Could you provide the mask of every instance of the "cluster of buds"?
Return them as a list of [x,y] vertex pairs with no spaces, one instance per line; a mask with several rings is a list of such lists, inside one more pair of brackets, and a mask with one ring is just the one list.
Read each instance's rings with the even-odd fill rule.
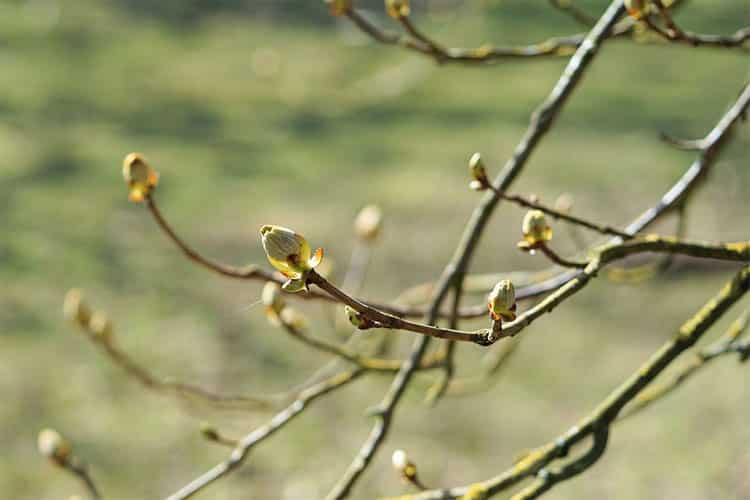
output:
[[382,231],[383,217],[381,209],[375,205],[367,205],[360,211],[355,219],[354,226],[354,231],[357,237],[366,242],[371,242],[377,239]]
[[111,342],[113,334],[113,329],[112,322],[105,313],[100,311],[92,312],[83,299],[80,290],[76,289],[70,289],[65,296],[63,306],[63,313],[65,318],[74,323],[90,334],[91,337],[100,342],[107,344]]
[[637,20],[642,19],[651,13],[653,9],[654,5],[652,0],[625,0],[624,3],[626,9],[629,15],[633,18]]
[[328,6],[330,11],[333,16],[341,16],[346,14],[351,11],[352,7],[352,0],[324,0]]
[[271,265],[289,279],[282,285],[282,289],[293,294],[303,290],[308,291],[307,280],[307,274],[321,262],[323,255],[323,250],[319,247],[313,254],[310,246],[304,237],[287,228],[271,225],[263,225],[260,230],[264,250]]
[[484,165],[479,152],[473,154],[469,161],[469,170],[472,180],[469,185],[470,189],[477,191],[481,191],[485,190],[491,185]]
[[499,325],[504,321],[512,321],[516,319],[516,308],[515,289],[513,283],[509,280],[500,280],[494,287],[488,296],[487,306],[491,317],[494,322]]
[[398,449],[392,454],[392,465],[399,473],[404,481],[414,483],[417,479],[417,467],[409,458],[404,450]]
[[523,240],[516,245],[521,249],[527,251],[533,251],[552,239],[552,229],[548,224],[544,213],[540,210],[530,210],[524,217],[522,225]]
[[141,202],[148,197],[158,184],[158,174],[146,161],[140,153],[129,153],[123,161],[122,173],[129,190],[128,199],[133,202]]
[[55,464],[62,467],[66,466],[69,462],[71,458],[71,446],[58,432],[52,429],[44,429],[38,433],[37,445],[39,453],[50,460]]
[[385,4],[386,10],[389,16],[395,19],[399,19],[401,18],[408,17],[411,11],[410,6],[409,0],[385,0]]

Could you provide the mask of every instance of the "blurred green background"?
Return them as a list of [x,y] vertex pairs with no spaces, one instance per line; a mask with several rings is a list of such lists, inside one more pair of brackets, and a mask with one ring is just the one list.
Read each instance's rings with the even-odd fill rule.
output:
[[[141,151],[162,174],[157,195],[163,212],[185,238],[205,253],[228,263],[265,265],[257,230],[264,223],[295,227],[336,263],[340,281],[353,245],[351,221],[363,204],[376,203],[385,211],[385,232],[373,255],[363,297],[387,300],[412,285],[434,279],[449,259],[479,195],[467,189],[466,160],[478,150],[495,173],[512,152],[534,108],[546,96],[567,61],[562,59],[504,62],[491,67],[437,66],[425,57],[374,44],[347,23],[330,18],[322,1],[6,0],[0,4],[0,343],[0,497],[18,499],[58,499],[83,492],[79,483],[38,456],[35,441],[39,428],[53,426],[73,441],[108,499],[161,498],[227,456],[229,450],[204,441],[197,431],[202,420],[238,437],[266,421],[271,414],[221,411],[154,394],[127,377],[61,317],[62,298],[67,288],[82,287],[90,303],[113,317],[119,346],[160,375],[234,393],[269,394],[296,386],[328,361],[267,323],[257,302],[262,284],[228,280],[188,263],[157,229],[144,208],[127,202],[119,162],[128,151]],[[519,351],[493,385],[477,396],[445,400],[432,409],[421,402],[432,375],[421,375],[401,405],[389,439],[352,497],[367,498],[406,491],[388,462],[395,447],[407,449],[430,487],[465,484],[505,470],[519,451],[552,439],[589,410],[642,362],[734,272],[732,266],[681,261],[665,274],[638,287],[599,280],[526,331]],[[607,44],[514,189],[551,203],[564,191],[575,197],[574,213],[622,226],[657,199],[690,164],[693,154],[672,150],[657,140],[661,129],[680,137],[700,137],[713,126],[750,75],[747,53],[616,41]],[[605,457],[588,472],[547,494],[559,499],[750,498],[748,369],[729,358],[717,362],[671,397],[616,428]],[[202,498],[312,499],[322,496],[346,467],[371,428],[363,409],[378,402],[391,379],[375,376],[316,404],[283,432],[257,447],[243,468],[206,491]],[[455,45],[524,43],[579,31],[576,23],[541,0],[459,1],[414,2],[415,20],[443,43]],[[750,216],[749,129],[741,126],[688,210],[688,236],[703,239],[747,239]],[[546,260],[516,251],[523,211],[505,204],[496,212],[471,267],[472,273],[547,268]],[[694,30],[728,33],[750,21],[746,0],[690,2],[677,19]],[[331,338],[330,312],[318,304],[305,304],[313,334]],[[461,345],[459,375],[474,374],[484,349]],[[555,246],[567,254],[576,248],[558,223]],[[368,2],[371,18],[394,29],[378,2]],[[716,336],[750,301],[746,300],[707,336]],[[593,0],[577,4],[597,16],[607,3]],[[409,333],[394,333],[399,353],[413,340]],[[654,230],[674,232],[673,218]]]

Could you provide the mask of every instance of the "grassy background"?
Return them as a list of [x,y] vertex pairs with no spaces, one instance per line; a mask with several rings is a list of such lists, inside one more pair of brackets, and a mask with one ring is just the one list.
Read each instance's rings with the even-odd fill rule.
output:
[[[111,364],[60,317],[62,298],[68,287],[82,287],[93,306],[110,312],[122,347],[162,376],[249,394],[280,392],[302,381],[327,361],[268,325],[256,306],[261,284],[229,281],[187,263],[159,232],[142,207],[128,203],[120,175],[120,159],[131,150],[142,151],[162,173],[158,195],[163,211],[183,235],[205,253],[230,263],[265,263],[256,229],[267,222],[299,229],[343,270],[352,247],[351,220],[363,204],[378,203],[386,214],[386,230],[373,258],[363,296],[388,299],[410,285],[433,279],[450,257],[478,196],[467,189],[466,158],[480,150],[494,173],[508,157],[526,127],[529,115],[556,81],[565,60],[505,63],[486,68],[438,67],[420,56],[372,44],[346,23],[330,20],[322,3],[301,1],[164,1],[29,0],[0,3],[0,284],[0,444],[0,491],[6,499],[59,499],[80,491],[79,484],[41,459],[34,448],[37,430],[52,425],[73,441],[109,499],[158,498],[174,490],[227,455],[227,450],[203,441],[196,429],[204,419],[237,436],[266,421],[268,414],[218,411],[149,393]],[[519,451],[551,439],[587,412],[635,368],[732,273],[732,266],[680,266],[658,280],[636,287],[600,280],[527,331],[519,352],[492,388],[475,397],[445,400],[432,410],[420,403],[430,377],[423,375],[402,404],[390,438],[353,497],[365,498],[404,491],[388,460],[395,447],[405,448],[418,463],[425,482],[432,486],[463,484],[503,471]],[[747,53],[615,42],[607,45],[514,189],[552,201],[563,191],[575,196],[575,213],[622,225],[653,203],[687,167],[693,155],[669,149],[656,139],[661,129],[682,137],[702,137],[731,102],[749,73]],[[550,498],[750,498],[747,369],[729,359],[718,362],[677,394],[616,429],[606,455],[587,475],[555,488]],[[284,432],[258,447],[242,469],[206,492],[204,498],[311,499],[323,495],[347,465],[371,426],[362,409],[378,402],[390,379],[373,376],[314,406]],[[416,1],[416,18],[424,28],[447,44],[522,43],[578,30],[577,25],[542,2],[432,2],[429,13]],[[750,214],[747,154],[750,138],[746,125],[739,131],[689,209],[689,236],[706,239],[746,239]],[[546,261],[514,251],[523,211],[503,205],[494,216],[471,268],[475,272],[546,268]],[[746,3],[714,1],[688,6],[678,19],[693,29],[727,33],[749,20]],[[316,335],[332,335],[320,305],[306,305]],[[460,374],[471,374],[483,349],[462,345]],[[564,252],[574,248],[559,228],[556,244]],[[580,2],[593,13],[602,12],[605,1]],[[373,15],[386,24],[375,1]],[[657,229],[672,232],[673,220]]]

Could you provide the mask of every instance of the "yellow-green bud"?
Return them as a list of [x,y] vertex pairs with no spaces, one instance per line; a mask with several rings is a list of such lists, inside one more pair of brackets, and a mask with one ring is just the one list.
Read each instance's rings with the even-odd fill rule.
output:
[[76,323],[83,327],[87,326],[91,317],[91,310],[83,300],[81,291],[77,289],[71,289],[66,294],[64,299],[63,310],[64,317],[68,320]]
[[260,230],[263,246],[270,264],[287,277],[295,280],[303,278],[306,272],[318,265],[322,259],[323,251],[319,248],[312,255],[310,246],[304,237],[291,230],[280,226],[264,225]]
[[282,296],[281,287],[276,282],[268,281],[265,285],[262,291],[261,299],[267,313],[270,314],[279,314],[285,306],[285,302]]
[[522,229],[524,241],[530,246],[534,246],[540,243],[548,241],[552,238],[552,231],[550,227],[547,223],[545,213],[539,210],[532,210],[527,212],[523,220]]
[[99,341],[108,342],[111,340],[113,329],[112,323],[105,313],[97,311],[92,315],[88,325],[88,329]]
[[410,460],[405,451],[399,449],[395,451],[392,456],[392,465],[401,475],[404,480],[410,480],[416,477],[417,473],[417,466]]
[[52,429],[43,429],[38,435],[38,450],[41,455],[51,460],[55,463],[61,466],[66,464],[70,456],[70,452],[71,448],[68,442],[56,431]]
[[477,191],[485,189],[489,183],[485,167],[482,161],[480,153],[477,152],[473,154],[469,161],[469,168],[470,174],[473,180],[470,183],[470,188]]
[[351,324],[357,328],[360,328],[366,325],[366,321],[356,310],[351,307],[347,305],[344,309],[348,319]]
[[130,153],[124,158],[122,172],[129,189],[129,200],[135,202],[142,202],[152,191],[158,185],[158,174],[146,161],[139,153]]
[[403,17],[408,17],[410,13],[410,4],[409,0],[385,0],[385,5],[388,15],[395,19],[399,19]]
[[380,234],[382,229],[383,219],[382,212],[378,206],[374,205],[367,205],[360,211],[355,219],[354,228],[355,234],[364,241],[374,241]]
[[515,320],[516,316],[515,312],[516,310],[515,291],[513,283],[509,280],[502,280],[497,283],[488,296],[488,308],[493,319],[497,321],[500,320],[511,321]]

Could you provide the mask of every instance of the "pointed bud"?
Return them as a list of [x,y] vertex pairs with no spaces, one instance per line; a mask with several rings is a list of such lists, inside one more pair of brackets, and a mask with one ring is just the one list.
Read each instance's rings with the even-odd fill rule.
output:
[[379,236],[382,229],[383,217],[382,212],[378,206],[373,205],[366,206],[360,211],[355,220],[354,227],[355,234],[361,239],[365,241],[373,241]]
[[410,4],[409,0],[385,0],[385,5],[388,15],[395,19],[399,19],[403,17],[408,17],[410,13]]
[[58,432],[52,429],[43,429],[38,435],[38,450],[41,455],[48,458],[58,465],[63,466],[67,463],[70,456],[70,445]]
[[488,308],[492,317],[496,321],[502,320],[509,321],[513,321],[516,317],[516,313],[515,290],[513,284],[510,280],[502,280],[495,285],[488,297]]
[[268,259],[272,266],[289,278],[296,280],[302,279],[307,272],[319,264],[322,259],[323,251],[319,247],[312,256],[311,249],[304,237],[289,229],[279,226],[265,225],[259,230],[262,237],[262,243]]
[[81,292],[79,289],[71,289],[66,294],[64,299],[63,310],[64,317],[68,320],[76,323],[80,326],[86,328],[91,317],[91,311],[87,304],[83,300]]
[[530,210],[525,216],[523,220],[522,227],[523,238],[530,248],[532,248],[540,243],[548,241],[552,238],[552,231],[550,227],[547,223],[545,213],[539,210]]
[[470,188],[477,191],[485,189],[489,183],[489,180],[480,153],[477,152],[473,154],[469,161],[469,169],[472,180],[470,184]]
[[142,202],[152,191],[158,185],[158,173],[156,173],[139,153],[129,153],[123,161],[123,176],[129,189],[129,200],[135,202]]

